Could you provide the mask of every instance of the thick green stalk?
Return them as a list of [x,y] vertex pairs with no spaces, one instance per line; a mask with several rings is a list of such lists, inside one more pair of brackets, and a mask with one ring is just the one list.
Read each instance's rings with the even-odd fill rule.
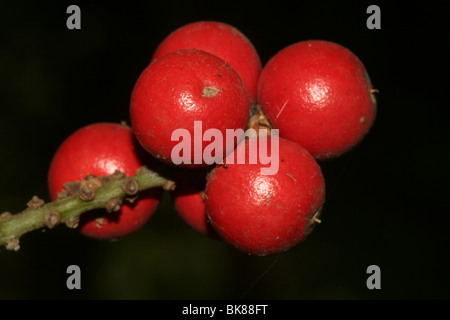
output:
[[[85,212],[101,208],[106,208],[115,203],[111,200],[122,199],[130,196],[130,190],[127,190],[127,185],[135,180],[138,186],[138,190],[132,190],[135,192],[145,190],[154,187],[163,187],[167,189],[173,187],[175,183],[144,167],[137,171],[136,175],[130,178],[123,176],[116,177],[103,185],[93,190],[95,195],[91,200],[82,200],[87,198],[79,195],[74,195],[61,198],[55,201],[40,205],[37,200],[34,205],[17,214],[2,214],[0,217],[0,246],[5,246],[10,250],[19,250],[19,238],[24,234],[45,227],[52,228],[60,223],[64,223],[72,228],[76,226],[80,215]],[[118,202],[120,208],[121,201]]]

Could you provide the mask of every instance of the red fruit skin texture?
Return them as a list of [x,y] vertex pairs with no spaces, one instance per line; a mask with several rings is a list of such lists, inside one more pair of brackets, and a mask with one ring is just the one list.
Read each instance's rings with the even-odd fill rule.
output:
[[258,80],[262,69],[260,58],[255,48],[248,38],[240,31],[236,28],[228,24],[215,21],[199,21],[185,25],[174,31],[163,40],[158,47],[153,56],[153,60],[169,52],[185,49],[196,49],[209,52],[221,58],[231,65],[234,70],[239,74],[245,85],[252,103],[256,101],[256,92]]
[[274,127],[280,130],[280,136],[296,142],[303,146],[317,159],[335,158],[350,150],[360,142],[370,129],[376,117],[376,101],[372,91],[373,87],[365,67],[355,54],[344,47],[333,42],[318,40],[311,40],[296,43],[285,48],[272,57],[264,68],[258,86],[258,100],[264,112]]
[[[279,143],[279,168],[277,173],[273,175],[262,175],[260,169],[265,166],[259,162],[255,164],[249,164],[247,152],[247,161],[243,164],[236,163],[225,166],[217,166],[212,172],[207,183],[206,192],[206,210],[212,224],[218,233],[228,242],[240,250],[247,253],[262,256],[281,253],[293,247],[304,240],[312,230],[315,224],[314,218],[319,215],[325,199],[325,182],[320,168],[316,161],[304,148],[293,142],[280,138]],[[264,136],[251,139],[266,139]],[[229,155],[225,160],[226,161],[233,155]]]
[[[134,175],[139,167],[146,165],[150,168],[154,167],[150,158],[135,139],[130,128],[126,126],[113,123],[96,123],[84,127],[71,134],[60,146],[53,157],[48,174],[48,181],[51,200],[56,200],[59,194],[64,188],[64,183],[82,179],[88,175],[100,176],[113,174],[117,169],[129,176]],[[78,229],[85,236],[98,239],[115,239],[131,233],[142,227],[154,213],[162,196],[162,188],[154,188],[141,192],[136,201],[132,204],[125,202],[119,211],[107,214],[106,210],[96,210],[84,213],[80,217]],[[103,218],[100,224],[95,218]]]
[[[183,128],[189,131],[191,139],[191,163],[182,163],[178,166],[193,168],[207,166],[201,154],[195,153],[194,144],[194,121],[201,121],[202,127],[201,136],[207,129],[218,129],[225,138],[226,129],[244,129],[249,115],[249,99],[245,88],[237,73],[223,60],[207,52],[198,50],[181,50],[166,54],[155,60],[142,72],[133,89],[130,105],[130,113],[132,129],[142,146],[155,157],[169,164],[174,164],[171,158],[172,149],[184,139],[177,141],[171,141],[172,133],[177,129]],[[211,142],[203,142],[202,153],[205,148]],[[223,149],[227,148],[224,140]],[[224,150],[223,157],[227,154]]]
[[[214,232],[207,216],[202,193],[204,193],[206,185],[206,171],[204,170],[186,174],[180,177],[176,181],[176,188],[171,194],[174,206],[179,215],[188,225],[201,234],[207,236],[212,236]],[[190,170],[195,171],[197,170],[187,169]]]
[[210,232],[210,226],[206,214],[205,205],[202,197],[201,192],[193,187],[184,185],[177,184],[177,187],[173,196],[173,200],[175,208],[178,213],[183,220],[190,226],[195,230],[204,235],[208,235]]

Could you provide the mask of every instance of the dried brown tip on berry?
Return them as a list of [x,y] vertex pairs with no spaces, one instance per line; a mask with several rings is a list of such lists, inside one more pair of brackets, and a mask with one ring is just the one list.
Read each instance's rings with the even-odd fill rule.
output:
[[118,198],[112,198],[107,202],[106,207],[107,212],[110,213],[119,211],[122,205],[122,200]]
[[99,217],[101,218],[97,218],[95,219],[96,223],[96,227],[98,228],[102,228],[102,225],[108,224],[107,223],[103,217]]
[[70,218],[69,220],[65,222],[66,226],[69,228],[73,229],[77,228],[79,223],[79,219],[77,218]]
[[36,209],[40,207],[44,204],[44,201],[41,199],[34,195],[31,200],[27,203],[27,206],[31,208]]
[[176,183],[173,181],[168,181],[168,182],[164,184],[163,189],[169,191],[174,191],[176,187]]
[[137,182],[134,178],[131,177],[126,179],[122,186],[123,188],[123,189],[128,196],[133,196],[137,194],[139,190],[139,186]]
[[9,241],[6,246],[6,249],[10,251],[18,251],[20,248],[20,244],[19,239],[15,238]]
[[45,225],[50,229],[54,228],[55,227],[60,224],[61,219],[59,213],[55,211],[50,211],[46,213],[44,219]]
[[203,95],[201,96],[209,98],[216,96],[220,91],[220,89],[213,87],[204,87],[203,91]]
[[95,192],[93,188],[88,184],[81,186],[80,191],[79,189],[78,195],[82,200],[86,201],[90,201],[94,199],[95,197]]
[[271,131],[272,127],[269,121],[263,112],[260,106],[261,105],[256,105],[251,107],[251,115],[248,121],[247,125],[247,129],[251,129],[255,130],[256,134],[256,136],[271,136]]
[[360,119],[360,123],[363,124],[366,122],[366,117],[364,116],[363,115]]

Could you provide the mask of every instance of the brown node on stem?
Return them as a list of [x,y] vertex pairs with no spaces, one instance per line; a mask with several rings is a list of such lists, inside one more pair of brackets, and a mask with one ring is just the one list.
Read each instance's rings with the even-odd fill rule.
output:
[[256,131],[256,135],[259,136],[271,136],[271,132],[272,126],[267,118],[263,112],[259,104],[255,105],[251,107],[251,111],[250,113],[251,115],[248,121],[246,129],[253,129]]
[[69,195],[73,196],[77,195],[83,200],[88,201],[92,200],[95,196],[95,190],[105,184],[104,177],[97,177],[91,174],[81,179],[83,180],[66,182],[64,185],[65,191],[66,189],[66,194],[63,193],[64,191],[58,195],[58,197],[62,196],[62,197]]
[[27,203],[27,206],[30,208],[36,209],[44,205],[44,201],[36,196],[37,195],[34,195],[31,200]]
[[121,199],[117,198],[112,198],[107,202],[106,207],[107,212],[110,213],[119,211],[121,207],[123,202]]
[[101,185],[103,186],[109,183],[114,180],[112,176],[108,175],[104,176],[99,177]]
[[79,219],[74,217],[72,218],[71,218],[67,221],[65,223],[67,227],[73,229],[77,228],[79,223]]
[[111,176],[113,180],[121,179],[126,177],[125,173],[124,173],[119,170],[115,170],[115,171]]
[[93,175],[88,175],[82,180],[81,184],[81,188],[84,184],[88,184],[91,188],[95,189],[101,187],[102,185],[101,179]]
[[168,182],[164,184],[162,188],[165,190],[170,191],[174,191],[176,187],[176,183],[173,181],[168,181]]
[[81,181],[72,181],[64,183],[64,187],[66,191],[67,190],[68,193],[73,196],[78,194],[81,185]]
[[124,182],[122,186],[123,189],[128,196],[133,196],[137,194],[139,190],[139,186],[138,183],[135,178],[131,177],[128,177]]
[[3,218],[9,217],[12,216],[12,213],[6,211],[0,214],[0,219]]
[[54,228],[55,227],[60,224],[61,218],[58,212],[54,211],[50,211],[46,213],[44,219],[45,225],[50,229]]
[[144,166],[139,167],[136,171],[136,174],[140,174],[150,170],[148,168],[148,167],[144,165]]
[[10,251],[18,251],[20,248],[20,242],[18,238],[13,238],[15,239],[11,239],[6,245],[6,249]]
[[79,192],[78,190],[78,195],[82,200],[86,201],[90,201],[94,199],[95,197],[95,191],[90,184],[85,184],[81,186]]
[[62,190],[62,191],[57,194],[57,198],[60,199],[65,198],[69,196],[69,192],[65,189]]
[[80,188],[78,192],[79,197],[83,200],[88,201],[93,200],[95,196],[95,189],[96,189],[102,186],[102,183],[100,179],[92,175],[88,175],[82,180],[80,184]]

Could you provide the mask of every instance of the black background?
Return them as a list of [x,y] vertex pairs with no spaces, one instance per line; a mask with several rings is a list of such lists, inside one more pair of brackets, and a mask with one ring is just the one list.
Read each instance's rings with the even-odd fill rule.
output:
[[[76,129],[94,122],[129,120],[128,105],[134,82],[148,63],[159,42],[172,31],[186,23],[202,20],[216,20],[226,22],[238,28],[253,42],[264,64],[283,47],[302,40],[321,39],[337,42],[352,50],[365,64],[378,95],[378,115],[372,130],[358,147],[341,158],[321,164],[327,184],[327,197],[321,223],[304,243],[280,255],[261,258],[243,254],[227,244],[201,236],[185,225],[175,212],[167,195],[155,215],[143,229],[116,242],[104,242],[87,239],[63,226],[47,232],[36,231],[22,237],[20,252],[0,251],[0,299],[350,299],[449,299],[449,206],[447,201],[450,151],[447,111],[449,34],[445,14],[449,12],[449,5],[409,1],[395,5],[386,1],[293,1],[287,2],[175,1],[40,3],[21,1],[0,4],[0,211],[20,212],[34,193],[49,200],[46,180],[49,163],[59,144]],[[82,30],[66,29],[66,8],[71,3],[81,7]],[[66,289],[66,268],[73,263],[81,267],[82,290]],[[381,30],[368,30],[366,9],[372,3],[381,7]],[[374,264],[381,268],[381,290],[368,290],[366,268]]]

